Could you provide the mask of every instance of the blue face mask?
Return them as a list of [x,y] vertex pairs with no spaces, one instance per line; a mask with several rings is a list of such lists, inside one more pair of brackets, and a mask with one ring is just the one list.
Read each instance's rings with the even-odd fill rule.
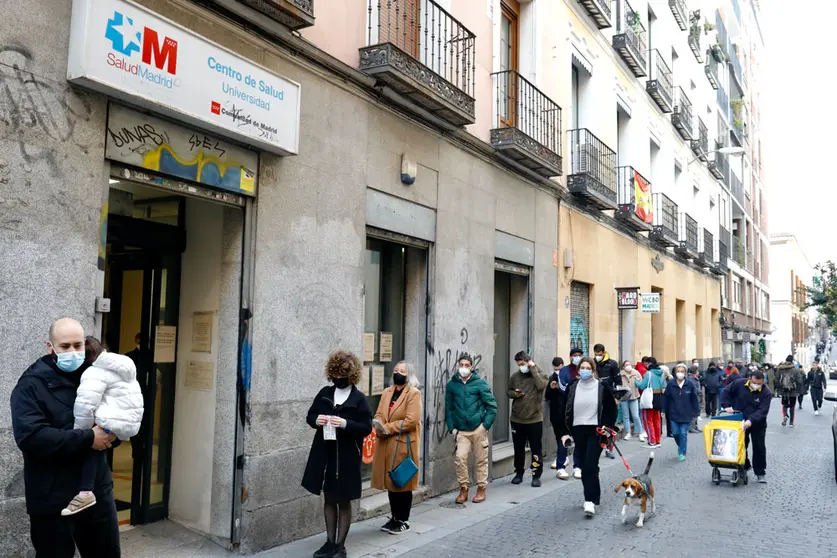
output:
[[591,379],[593,377],[593,373],[592,370],[587,369],[583,369],[579,371],[579,376],[582,381],[586,381]]
[[85,351],[69,351],[71,352],[60,353],[56,353],[57,359],[56,363],[58,368],[64,372],[71,373],[77,371],[84,362],[85,358]]

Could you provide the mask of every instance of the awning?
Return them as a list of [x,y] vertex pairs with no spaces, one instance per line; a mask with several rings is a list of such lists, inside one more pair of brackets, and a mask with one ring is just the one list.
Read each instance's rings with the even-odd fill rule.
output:
[[616,98],[617,102],[617,106],[630,117],[632,113],[631,105],[626,101],[617,93]]
[[589,61],[578,49],[574,44],[571,52],[573,64],[577,66],[580,69],[584,70],[588,75],[592,77],[593,71],[592,65]]

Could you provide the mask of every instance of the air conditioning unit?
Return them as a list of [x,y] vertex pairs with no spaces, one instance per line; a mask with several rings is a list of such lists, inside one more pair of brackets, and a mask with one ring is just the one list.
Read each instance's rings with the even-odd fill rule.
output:
[[599,149],[593,144],[586,143],[578,146],[578,171],[581,173],[588,173],[594,171],[599,163],[600,158]]

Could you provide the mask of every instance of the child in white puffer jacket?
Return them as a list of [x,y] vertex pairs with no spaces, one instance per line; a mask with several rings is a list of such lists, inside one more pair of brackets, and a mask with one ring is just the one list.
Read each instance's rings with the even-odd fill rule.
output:
[[[136,379],[136,368],[134,363],[129,357],[104,351],[100,342],[91,336],[85,339],[86,361],[92,365],[83,372],[74,405],[75,429],[91,429],[95,425],[125,441],[138,434],[142,422],[144,405],[141,388]],[[94,481],[97,475],[97,463],[92,452],[83,465],[79,493],[62,512],[62,516],[73,515],[96,504],[96,499],[93,490]]]

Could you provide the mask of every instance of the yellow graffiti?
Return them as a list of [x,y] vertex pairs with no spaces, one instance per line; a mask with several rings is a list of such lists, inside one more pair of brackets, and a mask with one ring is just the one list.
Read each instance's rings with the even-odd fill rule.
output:
[[180,164],[187,167],[193,166],[197,165],[197,182],[201,182],[201,176],[204,166],[208,164],[212,164],[218,167],[222,175],[226,174],[228,168],[241,168],[240,181],[240,189],[247,192],[253,192],[255,187],[254,174],[248,170],[242,165],[233,161],[225,163],[216,156],[212,155],[206,156],[203,151],[199,151],[191,161],[181,158],[172,147],[167,144],[163,143],[154,150],[146,153],[143,157],[143,167],[150,170],[160,171],[160,160],[164,149]]

